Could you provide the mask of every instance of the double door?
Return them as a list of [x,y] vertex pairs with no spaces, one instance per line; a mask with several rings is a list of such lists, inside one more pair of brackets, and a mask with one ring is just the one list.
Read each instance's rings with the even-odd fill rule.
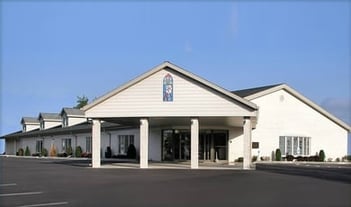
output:
[[162,160],[167,161],[173,161],[177,160],[182,161],[190,160],[190,134],[189,130],[163,130],[162,143]]
[[[190,130],[185,130],[172,129],[168,130],[162,130],[162,161],[183,161],[190,160],[191,149],[191,145]],[[205,131],[200,131],[199,138],[199,160],[209,160],[213,161],[218,160],[227,160],[228,148],[228,130],[207,130]]]

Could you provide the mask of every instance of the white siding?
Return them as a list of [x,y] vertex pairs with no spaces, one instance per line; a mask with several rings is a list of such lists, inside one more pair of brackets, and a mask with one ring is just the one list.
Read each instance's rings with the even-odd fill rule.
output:
[[72,117],[68,117],[68,126],[71,126],[76,125],[81,123],[86,122],[86,118]]
[[44,121],[45,130],[46,129],[47,129],[55,127],[60,125],[63,123],[60,121]]
[[231,163],[233,162],[240,157],[243,157],[243,145],[244,147],[243,138],[243,128],[239,128],[239,127],[237,128],[233,128],[229,130],[229,139],[228,137],[229,142],[228,149],[228,162]]
[[38,124],[25,124],[26,126],[26,132],[32,131],[33,130],[41,128],[40,127],[40,125]]
[[16,151],[16,147],[15,140],[13,139],[7,139],[5,142],[5,151],[7,155],[16,155],[17,149]]
[[[256,104],[259,106],[258,124],[252,135],[252,142],[260,142],[260,156],[271,156],[272,152],[279,147],[279,136],[304,136],[311,137],[311,155],[313,155],[321,150],[325,150],[326,158],[340,158],[347,154],[347,131],[335,123],[312,108],[302,102],[284,90],[280,90],[268,95],[252,100]],[[253,151],[253,155],[257,155],[258,151]]]
[[[138,83],[122,91],[92,108],[86,111],[86,117],[148,117],[195,116],[251,116],[255,114],[249,111],[233,101],[225,98],[216,93],[205,88],[181,76],[172,73],[166,70],[161,70]],[[174,102],[163,102],[163,77],[169,73],[173,76],[174,84],[173,89],[174,87]]]

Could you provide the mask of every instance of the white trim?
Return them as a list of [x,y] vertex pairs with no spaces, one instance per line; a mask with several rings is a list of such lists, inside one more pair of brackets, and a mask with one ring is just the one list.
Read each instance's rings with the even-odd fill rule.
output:
[[312,108],[326,117],[337,124],[345,129],[349,132],[351,132],[351,126],[339,119],[324,109],[307,98],[286,84],[282,84],[275,87],[256,93],[245,97],[247,100],[251,101],[258,98],[272,93],[280,90],[284,90],[286,91],[298,99]]

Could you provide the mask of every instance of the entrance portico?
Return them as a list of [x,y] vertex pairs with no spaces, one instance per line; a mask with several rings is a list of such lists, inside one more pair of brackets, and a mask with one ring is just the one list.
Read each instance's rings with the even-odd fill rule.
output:
[[[178,149],[180,153],[172,151],[173,155],[177,155],[179,159],[190,159],[190,164],[191,168],[195,169],[199,167],[199,145],[204,149],[202,146],[210,146],[210,151],[204,151],[205,153],[212,154],[210,158],[218,157],[218,152],[213,151],[215,150],[213,138],[203,141],[203,135],[202,130],[210,130],[220,129],[230,132],[224,147],[229,145],[232,139],[231,131],[241,129],[241,134],[243,138],[244,165],[244,169],[250,168],[251,160],[251,131],[256,122],[257,107],[252,103],[233,94],[168,62],[166,62],[100,98],[83,108],[87,117],[93,119],[92,136],[93,144],[92,167],[100,167],[101,131],[101,121],[113,122],[122,125],[135,127],[139,129],[139,146],[140,168],[148,168],[148,163],[150,151],[155,149],[150,146],[150,131],[157,129],[159,132],[159,137],[162,153],[164,149],[162,138],[162,130],[170,129],[175,130],[183,129],[188,130],[189,134],[185,133],[184,137],[173,143],[178,143],[171,150]],[[226,153],[228,159],[231,150],[227,148]],[[188,134],[190,137],[190,149],[186,149],[189,147],[189,139]],[[212,140],[211,146],[208,141]],[[202,153],[201,157],[206,160]]]

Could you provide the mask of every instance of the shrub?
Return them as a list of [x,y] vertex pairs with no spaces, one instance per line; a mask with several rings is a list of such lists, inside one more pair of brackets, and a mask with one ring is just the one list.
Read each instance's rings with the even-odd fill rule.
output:
[[292,161],[296,158],[292,155],[287,155],[286,158],[287,161]]
[[319,153],[319,160],[320,162],[324,162],[325,160],[325,155],[324,150],[320,150]]
[[252,158],[252,162],[256,162],[257,160],[257,156],[253,156]]
[[41,153],[33,153],[32,156],[36,157],[40,157],[41,155]]
[[25,156],[30,156],[31,154],[28,146],[26,146],[25,153],[24,152]]
[[53,157],[58,155],[57,154],[56,147],[53,145],[51,145],[49,156]]
[[127,154],[127,158],[132,159],[136,159],[136,149],[134,145],[132,144],[131,143],[128,147]]
[[75,157],[81,157],[82,155],[82,148],[79,146],[77,146],[75,152]]
[[108,146],[105,153],[105,158],[111,158],[112,156],[112,151],[110,146]]
[[58,153],[57,156],[60,157],[67,157],[67,153],[65,152],[61,153]]
[[243,157],[240,157],[236,159],[235,162],[243,162]]
[[276,148],[275,157],[276,162],[277,161],[281,161],[281,152],[279,148],[277,150]]
[[19,148],[18,152],[17,153],[18,156],[23,156],[24,155],[24,151],[23,148]]
[[343,157],[342,160],[342,161],[346,162],[344,161],[351,161],[351,155],[347,155]]
[[67,156],[69,156],[73,154],[73,150],[71,146],[68,146],[66,149],[65,154],[66,152]]
[[88,158],[92,158],[92,153],[88,152],[83,152],[85,153],[82,153],[81,157]]
[[319,161],[319,156],[317,155],[313,156],[309,156],[308,159],[307,157],[308,161],[315,161],[315,162]]
[[46,148],[43,148],[41,152],[41,156],[46,156],[44,157],[48,156],[48,152]]
[[336,162],[340,162],[340,158],[336,158],[335,160]]

